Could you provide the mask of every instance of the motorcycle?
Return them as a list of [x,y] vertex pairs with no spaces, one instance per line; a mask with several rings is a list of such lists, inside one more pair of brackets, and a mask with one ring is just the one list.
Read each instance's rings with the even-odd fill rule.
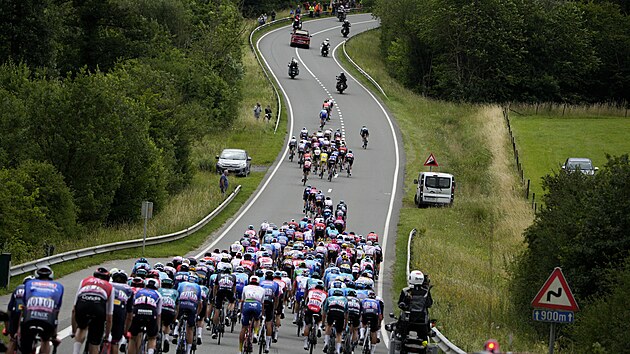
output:
[[341,33],[343,37],[347,37],[349,33],[349,27],[342,27],[341,32]]
[[293,79],[299,74],[299,70],[297,66],[289,66],[288,75]]
[[329,52],[329,47],[327,45],[323,45],[321,49],[321,54],[323,57],[327,57]]
[[339,22],[343,22],[346,18],[346,16],[345,11],[339,11],[337,14]]
[[337,91],[341,94],[343,93],[343,91],[347,89],[347,83],[341,81],[337,81],[336,87]]

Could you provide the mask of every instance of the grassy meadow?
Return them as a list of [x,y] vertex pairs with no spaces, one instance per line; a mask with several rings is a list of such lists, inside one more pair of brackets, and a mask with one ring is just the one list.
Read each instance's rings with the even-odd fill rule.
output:
[[[403,137],[406,158],[403,206],[401,210],[396,243],[395,288],[392,293],[397,299],[399,289],[406,285],[405,272],[407,240],[411,228],[419,229],[412,248],[412,268],[419,269],[430,275],[434,287],[432,291],[435,303],[430,316],[438,320],[438,327],[449,339],[468,352],[480,350],[487,338],[499,339],[503,350],[542,352],[545,344],[535,342],[533,331],[516,322],[507,294],[507,265],[523,247],[522,232],[533,221],[533,213],[520,193],[518,178],[514,170],[510,144],[500,107],[465,105],[429,100],[404,88],[388,75],[378,52],[380,37],[377,29],[355,37],[348,42],[347,49],[352,58],[382,86],[389,99],[382,98],[395,117]],[[415,188],[413,182],[430,152],[434,154],[441,167],[433,170],[455,174],[457,183],[454,207],[419,209],[413,203]],[[350,70],[356,78],[363,78],[356,71]],[[369,87],[367,80],[362,81]],[[346,68],[352,67],[348,62]]]
[[630,118],[592,113],[586,112],[573,112],[563,116],[557,112],[553,113],[545,112],[538,115],[532,114],[522,115],[510,113],[510,121],[523,168],[525,180],[530,179],[531,183],[530,192],[536,194],[536,201],[540,201],[542,194],[542,177],[555,171],[559,171],[567,157],[586,157],[592,159],[594,166],[602,167],[606,161],[606,154],[615,155],[630,153]]

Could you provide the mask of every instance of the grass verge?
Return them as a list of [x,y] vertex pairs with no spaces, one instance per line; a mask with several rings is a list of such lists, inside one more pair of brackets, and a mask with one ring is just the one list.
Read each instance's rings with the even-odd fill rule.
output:
[[[383,100],[393,113],[402,134],[406,158],[403,206],[400,213],[396,243],[396,258],[393,295],[397,298],[399,290],[406,284],[405,274],[407,241],[410,230],[417,227],[418,233],[412,246],[412,267],[429,273],[432,280],[435,303],[431,316],[438,319],[439,326],[447,337],[466,351],[479,350],[487,338],[497,338],[505,350],[542,352],[545,346],[534,342],[534,332],[515,321],[507,293],[507,266],[513,256],[523,248],[522,231],[531,223],[533,216],[527,202],[520,196],[517,177],[514,171],[506,130],[499,107],[458,104],[429,100],[404,88],[388,75],[378,52],[380,43],[379,30],[359,35],[348,42],[347,49],[352,58],[382,86],[390,100]],[[412,181],[423,168],[423,162],[431,151],[441,165],[437,170],[454,174],[457,181],[455,205],[450,208],[417,209],[413,202],[415,187]],[[353,76],[361,79],[366,86],[372,85],[352,68]],[[346,68],[353,67],[343,59]]]
[[[257,101],[265,107],[267,103],[272,105],[272,111],[277,112],[277,102],[273,92],[248,44],[248,31],[244,41],[243,55],[244,77],[242,84],[243,97],[239,112],[239,117],[231,128],[208,135],[194,147],[192,157],[194,165],[199,167],[190,186],[180,193],[170,199],[164,209],[149,222],[147,229],[148,237],[159,235],[181,230],[195,223],[216,208],[223,199],[219,190],[219,175],[214,173],[215,157],[223,148],[229,147],[246,149],[252,157],[252,165],[258,172],[253,172],[246,178],[230,177],[231,190],[241,183],[242,189],[238,196],[218,215],[201,230],[186,238],[175,242],[147,247],[145,253],[148,258],[164,257],[184,254],[197,248],[210,234],[216,230],[244,204],[262,181],[268,168],[275,160],[284,143],[284,126],[288,120],[286,114],[281,114],[278,134],[274,134],[274,122],[268,123],[256,121],[253,115],[253,107]],[[143,237],[143,223],[132,223],[97,230],[87,235],[81,240],[55,246],[57,253],[96,245]],[[141,248],[136,248],[80,259],[53,266],[57,277],[69,274],[81,269],[115,259],[126,259],[140,256]],[[12,279],[9,289],[13,289],[23,279],[22,275]],[[4,294],[7,290],[0,290],[0,294]]]
[[588,112],[578,115],[576,111],[571,115],[562,116],[561,112],[551,115],[526,115],[510,114],[510,119],[524,172],[525,180],[531,179],[530,193],[535,193],[538,201],[542,195],[541,178],[553,171],[558,171],[567,157],[586,157],[591,158],[595,166],[601,167],[606,161],[605,154],[618,155],[630,152],[630,118],[588,114]]

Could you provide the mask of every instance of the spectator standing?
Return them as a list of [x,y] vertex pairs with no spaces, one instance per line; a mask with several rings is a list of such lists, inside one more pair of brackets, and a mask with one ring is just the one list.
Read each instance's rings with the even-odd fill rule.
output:
[[275,10],[272,10],[271,13],[271,21],[275,21],[276,17],[276,13]]
[[262,112],[262,108],[260,103],[258,102],[254,108],[254,118],[255,116],[256,120],[259,120],[261,112]]
[[224,197],[225,195],[229,187],[229,182],[227,177],[228,173],[228,170],[224,170],[220,178],[220,184],[219,182],[221,192]]
[[267,120],[268,123],[271,119],[272,111],[270,105],[266,105],[268,106],[265,109],[265,117]]

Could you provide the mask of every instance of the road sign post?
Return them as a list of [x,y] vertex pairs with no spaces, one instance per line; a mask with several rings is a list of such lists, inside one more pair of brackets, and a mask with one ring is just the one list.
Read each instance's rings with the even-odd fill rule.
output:
[[533,320],[537,321],[550,322],[550,330],[549,353],[553,354],[555,342],[555,327],[556,323],[572,323],[574,320],[574,312],[580,310],[564,276],[560,267],[556,267],[537,294],[532,302],[534,309],[532,314]]
[[432,152],[429,156],[426,160],[425,159],[424,166],[429,166],[430,168],[430,172],[432,171],[432,167],[434,166],[437,167],[439,166]]
[[152,218],[153,208],[153,203],[148,201],[143,201],[142,204],[141,214],[144,219],[144,228],[143,239],[142,254],[144,258],[145,252],[145,248],[147,229],[147,223],[148,219]]

